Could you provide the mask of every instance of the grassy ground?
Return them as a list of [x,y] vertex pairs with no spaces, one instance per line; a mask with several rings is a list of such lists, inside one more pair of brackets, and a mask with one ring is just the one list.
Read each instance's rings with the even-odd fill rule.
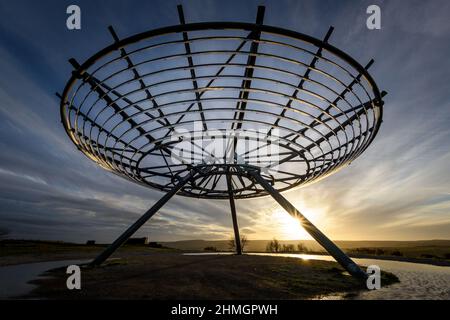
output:
[[[443,266],[450,266],[450,240],[428,240],[424,241],[335,241],[336,244],[345,252],[352,257],[359,258],[369,258],[400,261],[429,264]],[[182,250],[196,251],[201,252],[208,247],[217,249],[217,251],[228,251],[228,241],[224,240],[209,241],[199,240],[186,240],[188,241],[162,242],[166,246],[176,248]],[[299,241],[289,240],[280,240],[279,243],[282,251],[284,246],[290,246],[295,250],[300,243],[309,252],[296,252],[284,251],[289,253],[328,254],[317,242],[310,240],[303,240]],[[268,240],[250,240],[246,247],[246,252],[265,252]]]
[[[67,274],[64,269],[53,270],[48,273],[50,277],[40,278],[34,281],[38,286],[28,298],[71,299],[198,299],[309,299],[334,294],[347,295],[366,288],[361,282],[351,277],[335,262],[293,259],[284,257],[219,255],[209,256],[191,256],[181,255],[181,250],[166,248],[151,248],[141,245],[128,245],[120,248],[106,265],[95,269],[82,269],[82,290],[69,291],[66,287]],[[101,245],[82,245],[59,242],[39,241],[16,241],[0,241],[0,266],[34,262],[78,259],[83,260],[93,258],[105,248]],[[399,280],[389,273],[382,273],[382,284],[387,285]]]
[[351,249],[346,252],[353,254],[368,254],[380,256],[398,256],[408,258],[423,259],[446,260],[450,261],[450,246],[426,245],[418,245],[420,246],[388,247],[366,247]]
[[[324,261],[305,261],[298,259],[281,257],[220,255],[208,256],[188,256],[175,253],[154,253],[142,256],[128,255],[122,252],[122,258],[112,261],[107,266],[91,269],[82,269],[82,289],[69,291],[66,287],[67,274],[64,269],[57,269],[48,273],[51,277],[40,278],[33,282],[39,286],[31,294],[30,298],[67,299],[218,299],[310,299],[332,294],[351,294],[365,288],[361,282],[345,273],[337,263]],[[398,281],[397,277],[383,272],[382,284],[386,285]]]
[[[450,266],[450,240],[432,240],[430,241],[363,241],[341,242],[342,249],[350,256],[354,258],[369,258],[431,264],[442,266]],[[13,240],[0,240],[0,266],[24,263],[57,260],[86,259],[94,258],[107,245],[90,245],[53,241]],[[191,251],[204,252],[204,243],[222,244],[216,248],[220,251],[227,251],[227,246],[220,241],[195,241],[183,241],[168,243],[162,243],[166,246],[172,246],[176,248],[152,248],[140,245],[126,245],[120,250],[133,252],[137,254],[144,254],[154,252],[172,252]],[[249,242],[254,245],[248,247],[247,252],[264,252],[264,250],[252,250],[256,248],[262,247],[259,240]],[[321,250],[310,250],[304,253],[317,254],[327,254],[322,248]],[[303,241],[308,249],[315,248],[311,241]],[[192,243],[196,244],[192,249]]]
[[[443,266],[450,266],[450,241],[445,240],[437,241],[397,242],[379,242],[379,245],[374,246],[375,242],[360,242],[342,243],[343,250],[352,257],[357,258],[371,258],[429,264]],[[34,262],[58,260],[85,259],[93,258],[107,245],[90,245],[51,241],[15,240],[0,240],[0,266]],[[151,248],[147,246],[139,245],[128,245],[121,248],[121,252],[128,252],[139,255],[143,254],[163,252],[174,252],[191,251],[204,252],[203,247],[196,244],[195,249],[184,248],[185,244],[179,244],[182,243],[200,242],[198,241],[180,241],[182,242],[163,243],[167,246],[174,245],[175,248]],[[306,253],[315,254],[327,254],[322,250],[313,250]],[[251,250],[254,248],[249,245],[248,252],[259,252],[259,250]],[[210,242],[201,241],[203,245],[206,243],[220,243],[220,241]],[[218,247],[222,249],[218,251],[226,251],[227,247]],[[313,247],[309,241],[306,248]],[[358,246],[362,244],[373,246]],[[250,243],[261,241],[250,241]]]
[[[17,264],[37,262],[61,260],[91,259],[100,253],[107,245],[89,245],[50,241],[15,240],[2,240],[0,243],[0,266],[4,266]],[[163,252],[180,252],[176,249],[164,248],[151,248],[147,246],[137,245],[126,245],[121,248],[119,252],[138,255],[143,254]]]

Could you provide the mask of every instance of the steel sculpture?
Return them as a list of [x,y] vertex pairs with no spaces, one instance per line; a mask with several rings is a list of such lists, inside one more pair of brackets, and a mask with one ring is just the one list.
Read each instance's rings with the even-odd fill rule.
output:
[[[256,23],[224,22],[185,23],[182,7],[178,6],[180,24],[149,31],[120,40],[113,28],[109,26],[114,42],[79,65],[75,59],[69,59],[74,71],[61,96],[61,116],[66,132],[79,150],[102,167],[130,180],[167,193],[157,203],[90,264],[97,265],[102,263],[164,205],[174,195],[211,199],[229,199],[235,236],[237,254],[242,253],[234,200],[271,195],[288,212],[299,219],[306,230],[352,275],[366,277],[365,273],[279,193],[317,181],[348,165],[368,147],[378,132],[382,119],[383,95],[367,71],[373,60],[363,67],[351,57],[328,42],[332,26],[321,40],[297,32],[263,24],[264,7],[258,7]],[[209,147],[220,141],[224,148],[221,153]]]

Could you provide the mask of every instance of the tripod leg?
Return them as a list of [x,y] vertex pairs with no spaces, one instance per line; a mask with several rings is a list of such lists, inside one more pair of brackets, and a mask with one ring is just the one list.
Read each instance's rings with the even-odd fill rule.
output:
[[308,220],[285,198],[275,189],[255,170],[248,170],[248,173],[291,215],[299,219],[304,229],[320,244],[328,251],[330,255],[334,257],[336,261],[352,275],[359,278],[367,278],[367,274],[362,270],[340,249],[327,237]]
[[232,218],[234,232],[235,238],[236,253],[237,255],[241,255],[242,254],[242,250],[240,238],[238,225],[236,213],[235,203],[233,193],[233,188],[231,180],[231,177],[228,173],[226,176],[228,189],[230,205]]
[[112,254],[125,242],[146,222],[173,196],[194,176],[191,172],[183,178],[167,193],[152,207],[143,215],[109,246],[98,256],[90,263],[90,266],[97,266],[101,264]]

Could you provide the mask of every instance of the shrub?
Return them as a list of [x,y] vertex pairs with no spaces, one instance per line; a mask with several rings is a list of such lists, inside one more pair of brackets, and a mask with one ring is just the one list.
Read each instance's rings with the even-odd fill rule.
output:
[[283,243],[281,251],[284,252],[290,253],[295,252],[295,248],[294,245],[290,244],[288,245],[284,245]]
[[161,248],[164,247],[160,244],[156,242],[149,242],[148,245],[149,247],[154,248]]
[[430,254],[421,254],[421,257],[429,259],[436,258],[438,258],[434,255]]
[[298,243],[300,244],[297,244],[297,251],[300,252],[305,252],[303,253],[309,252],[309,251],[306,246],[302,243]]
[[[234,251],[236,249],[236,245],[234,236],[231,236],[229,240],[228,241],[228,248],[232,251]],[[247,245],[249,241],[247,236],[242,234],[240,242],[241,244],[241,250],[244,251],[244,249]]]
[[392,256],[403,256],[403,253],[397,250],[393,251],[391,253]]
[[278,240],[274,238],[274,239],[267,244],[266,248],[266,252],[270,252],[275,253],[280,252],[281,248],[281,246]]

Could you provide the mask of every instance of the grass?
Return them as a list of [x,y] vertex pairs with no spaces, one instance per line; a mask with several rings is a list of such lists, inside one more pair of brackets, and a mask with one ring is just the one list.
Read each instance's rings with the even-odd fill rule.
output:
[[436,246],[430,245],[428,246],[414,246],[397,248],[389,247],[365,247],[348,250],[348,253],[353,254],[367,254],[379,256],[398,256],[408,258],[414,258],[421,259],[419,258],[431,259],[446,260],[450,260],[450,247],[444,246]]
[[[82,269],[82,289],[69,291],[65,284],[67,277],[64,269],[57,269],[48,273],[51,277],[41,278],[33,282],[39,286],[29,297],[36,298],[61,299],[236,299],[310,299],[331,294],[345,294],[354,293],[365,289],[365,284],[349,275],[335,262],[306,260],[282,257],[235,255],[201,256],[188,256],[167,252],[140,256],[124,254],[121,260],[117,260],[98,268]],[[399,281],[393,274],[383,273],[382,284],[388,285]]]
[[[67,290],[65,268],[55,269],[48,273],[50,277],[40,278],[33,282],[39,286],[31,295],[32,298],[67,299],[132,299],[308,299],[332,295],[350,296],[365,288],[364,284],[350,276],[336,262],[294,259],[285,257],[220,255],[216,256],[192,256],[180,255],[181,250],[166,248],[153,248],[143,245],[127,245],[122,247],[115,253],[114,257],[98,268],[82,268],[82,291]],[[2,265],[58,260],[91,259],[104,249],[105,245],[86,245],[47,241],[0,241],[0,256]],[[399,281],[394,275],[382,272],[382,285],[388,285]]]
[[[0,266],[11,265],[25,263],[60,260],[83,259],[89,259],[93,258],[101,252],[106,246],[101,244],[97,245],[91,245],[77,244],[58,241],[14,240],[0,240]],[[166,248],[154,248],[143,245],[125,245],[120,250],[121,252],[137,254],[143,254],[165,252],[180,252],[176,249]]]
[[[0,240],[0,266],[22,263],[56,260],[81,259],[90,259],[95,257],[106,245],[99,244],[95,245],[76,244],[58,241],[11,240]],[[343,250],[353,257],[368,258],[374,257],[374,258],[424,263],[446,266],[450,266],[450,242],[446,240],[434,241],[400,242],[379,242],[389,244],[389,246],[367,246],[361,247],[355,246],[348,248],[343,247]],[[166,247],[174,243],[165,243],[163,248],[153,248],[149,246],[141,245],[126,245],[121,248],[122,252],[133,252],[136,254],[143,254],[165,252],[181,252],[187,250],[182,247],[172,248]],[[317,254],[324,254],[324,251],[310,251],[306,253]],[[215,247],[217,251],[223,251],[221,246]],[[313,247],[309,241],[305,247]],[[253,241],[249,241],[249,250],[252,249],[251,245]],[[342,245],[350,246],[351,244],[343,242]],[[366,244],[374,244],[377,243],[373,241]],[[202,241],[202,243],[216,243]],[[254,241],[258,243],[261,241]]]

